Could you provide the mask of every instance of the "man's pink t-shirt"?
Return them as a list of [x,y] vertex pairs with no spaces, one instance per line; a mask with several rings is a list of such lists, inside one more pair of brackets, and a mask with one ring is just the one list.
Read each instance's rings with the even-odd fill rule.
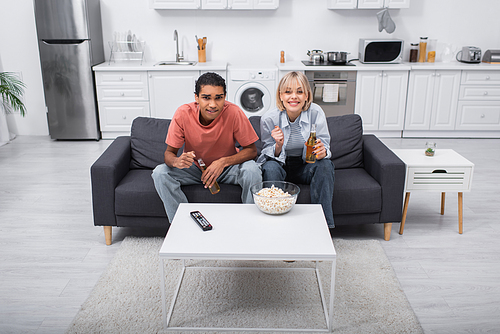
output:
[[208,126],[202,125],[199,120],[199,105],[195,102],[183,105],[177,109],[171,121],[168,131],[166,141],[167,145],[176,148],[181,148],[185,143],[184,152],[194,151],[197,158],[202,158],[207,166],[219,158],[233,155],[237,153],[235,145],[236,140],[242,146],[246,146],[255,142],[259,139],[247,117],[239,107],[231,102],[225,101],[223,109],[217,118],[212,121]]

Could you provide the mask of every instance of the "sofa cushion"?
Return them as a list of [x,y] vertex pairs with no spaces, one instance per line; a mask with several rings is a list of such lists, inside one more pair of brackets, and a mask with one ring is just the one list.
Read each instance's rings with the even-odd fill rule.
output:
[[132,122],[131,133],[131,156],[130,169],[153,169],[158,165],[164,162],[164,153],[167,147],[165,142],[168,129],[170,123],[170,119],[162,119],[146,117],[138,117]]
[[[352,168],[348,169],[335,170],[335,178],[333,202],[333,209],[334,215],[353,214],[380,213],[382,206],[382,192],[379,183],[374,179],[362,168]],[[310,185],[300,185],[301,191],[297,200],[298,204],[307,204],[311,203],[310,198]]]
[[165,209],[162,202],[155,189],[153,180],[151,176],[152,171],[148,169],[135,169],[128,172],[115,189],[115,209],[116,215],[131,216],[139,216],[166,217]]
[[363,146],[362,133],[363,135],[362,121],[360,116],[356,114],[351,114],[342,116],[326,117],[331,138],[330,147],[332,154],[331,158],[335,165],[335,169],[339,169],[363,167]]

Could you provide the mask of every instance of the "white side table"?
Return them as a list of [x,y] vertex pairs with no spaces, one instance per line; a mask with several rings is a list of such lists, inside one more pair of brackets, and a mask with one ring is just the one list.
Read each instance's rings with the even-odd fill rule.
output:
[[441,192],[441,214],[444,214],[445,193],[450,191],[454,192],[458,192],[458,208],[459,234],[463,234],[463,192],[469,192],[471,187],[474,164],[453,150],[451,149],[437,149],[434,156],[430,157],[425,155],[425,148],[420,149],[394,149],[393,151],[406,165],[405,196],[402,221],[401,222],[399,234],[403,234],[404,226],[409,202],[410,192],[421,191],[437,191]]

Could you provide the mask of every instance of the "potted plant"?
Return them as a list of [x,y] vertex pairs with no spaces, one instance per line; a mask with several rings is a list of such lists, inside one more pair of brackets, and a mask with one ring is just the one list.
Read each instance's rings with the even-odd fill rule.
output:
[[14,138],[15,136],[9,132],[7,121],[6,114],[19,111],[23,118],[26,114],[26,109],[24,104],[21,99],[24,93],[25,84],[19,79],[15,73],[7,72],[0,72],[0,146],[4,145]]
[[24,93],[25,84],[12,72],[0,72],[0,93],[2,106],[6,113],[11,113],[18,110],[23,118],[26,114],[26,109],[21,99]]

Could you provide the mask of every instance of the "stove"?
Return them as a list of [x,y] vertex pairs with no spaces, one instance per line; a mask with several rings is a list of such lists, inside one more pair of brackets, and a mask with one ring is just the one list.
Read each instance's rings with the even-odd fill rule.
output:
[[302,63],[307,66],[357,66],[354,64],[349,62],[343,63],[335,63],[326,61],[320,62],[318,63],[317,61],[316,63],[311,61],[303,60]]

